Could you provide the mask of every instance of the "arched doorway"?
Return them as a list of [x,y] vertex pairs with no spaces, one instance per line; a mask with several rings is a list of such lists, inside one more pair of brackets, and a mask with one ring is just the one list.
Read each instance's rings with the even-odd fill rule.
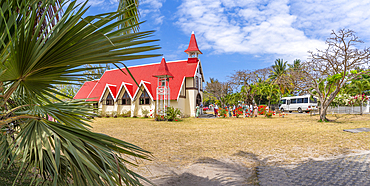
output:
[[199,106],[202,100],[201,97],[200,93],[198,93],[196,99],[196,104]]

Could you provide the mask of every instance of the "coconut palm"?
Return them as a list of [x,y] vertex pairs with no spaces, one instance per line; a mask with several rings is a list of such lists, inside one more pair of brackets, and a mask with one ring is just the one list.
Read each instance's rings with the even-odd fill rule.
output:
[[276,59],[275,61],[275,65],[272,66],[273,69],[272,74],[268,77],[272,80],[277,80],[283,76],[285,73],[286,75],[287,67],[287,61],[283,62],[285,61],[282,59]]
[[[92,110],[87,107],[84,101],[79,100],[68,102],[62,101],[59,96],[69,97],[58,90],[58,85],[77,83],[84,71],[89,69],[84,67],[85,64],[105,64],[157,56],[140,53],[159,49],[151,44],[154,40],[147,39],[154,32],[128,32],[138,25],[126,24],[135,17],[125,17],[120,20],[116,19],[128,13],[129,9],[92,16],[83,17],[87,9],[84,4],[80,6],[76,5],[76,1],[71,2],[67,5],[63,3],[56,11],[56,1],[44,0],[7,0],[0,3],[0,130],[0,167],[13,165],[15,160],[20,162],[19,174],[13,183],[17,183],[28,171],[34,175],[32,184],[59,185],[140,185],[140,180],[144,178],[129,169],[127,165],[137,165],[135,159],[150,159],[151,155],[148,151],[129,143],[102,134],[91,132],[88,123],[90,121],[87,117]],[[61,15],[58,22],[47,21],[47,25],[42,24],[48,15],[52,15],[51,20],[55,17]],[[50,14],[51,8],[55,13],[63,10],[63,14]]]
[[272,70],[270,75],[269,78],[274,84],[278,84],[280,88],[281,93],[285,94],[284,93],[286,88],[284,81],[284,77],[287,73],[287,61],[283,62],[285,61],[282,59],[276,59],[275,61],[275,65],[272,66],[273,70]]
[[299,59],[295,59],[293,62],[293,64],[288,64],[290,70],[299,70],[301,67],[301,60]]

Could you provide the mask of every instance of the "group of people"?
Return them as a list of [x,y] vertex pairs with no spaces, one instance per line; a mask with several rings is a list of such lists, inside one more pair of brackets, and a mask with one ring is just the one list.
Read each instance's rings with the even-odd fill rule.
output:
[[[242,103],[241,106],[239,103],[238,107],[234,104],[226,107],[225,108],[228,112],[229,117],[235,117],[237,108],[238,108],[241,107],[243,111],[243,115],[246,117],[257,117],[258,113],[258,108],[257,104],[254,104],[254,106]],[[197,117],[202,114],[203,105],[202,102],[199,106],[197,103],[195,110],[195,117],[199,118]],[[213,106],[213,108],[215,117],[219,117],[219,108],[217,104],[209,106],[211,110]],[[269,112],[269,108],[267,105],[266,110],[266,112]]]
[[[254,104],[254,106],[242,103],[241,106],[239,103],[238,107],[234,104],[226,107],[225,108],[228,112],[229,117],[230,117],[236,116],[237,108],[238,108],[241,107],[243,111],[243,115],[246,117],[257,117],[258,113],[258,108],[257,104]],[[219,109],[217,105],[218,104],[215,104],[214,109],[214,113],[217,118],[219,115]],[[266,110],[268,113],[269,108],[267,105]]]

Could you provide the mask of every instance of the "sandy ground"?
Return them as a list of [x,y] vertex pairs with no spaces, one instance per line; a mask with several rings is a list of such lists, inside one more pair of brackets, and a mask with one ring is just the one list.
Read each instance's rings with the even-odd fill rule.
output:
[[[145,165],[143,164],[138,168],[133,169],[151,181],[154,185],[163,186],[247,186],[258,185],[256,169],[257,166],[283,166],[287,167],[292,166],[294,167],[301,163],[312,161],[324,161],[333,159],[342,158],[346,156],[359,155],[366,153],[370,153],[370,151],[354,151],[353,153],[334,156],[323,156],[316,158],[302,158],[301,161],[295,162],[285,165],[280,165],[279,161],[274,160],[267,158],[261,160],[253,154],[242,152],[235,154],[231,157],[218,159],[206,158],[199,159],[195,162],[186,165],[182,165],[174,163],[162,163],[150,162]],[[149,183],[144,183],[144,185],[149,186]]]
[[[164,186],[226,186],[230,185],[236,186],[253,185],[256,181],[256,176],[254,168],[246,165],[254,161],[251,159],[236,157],[231,158],[215,159],[207,158],[199,159],[198,161],[187,165],[182,165],[158,163],[151,163],[150,165],[142,166],[136,170],[155,184],[155,185]],[[150,185],[149,183],[144,185]]]

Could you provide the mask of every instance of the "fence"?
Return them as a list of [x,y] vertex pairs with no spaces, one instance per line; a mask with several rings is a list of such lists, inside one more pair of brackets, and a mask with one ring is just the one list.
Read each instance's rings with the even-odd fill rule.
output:
[[[329,107],[327,111],[327,114],[361,114],[361,106],[339,106],[335,107]],[[369,114],[369,105],[364,104],[366,105],[362,106],[362,113],[365,114]],[[319,110],[315,110],[317,111],[313,111],[312,114],[319,114]]]

